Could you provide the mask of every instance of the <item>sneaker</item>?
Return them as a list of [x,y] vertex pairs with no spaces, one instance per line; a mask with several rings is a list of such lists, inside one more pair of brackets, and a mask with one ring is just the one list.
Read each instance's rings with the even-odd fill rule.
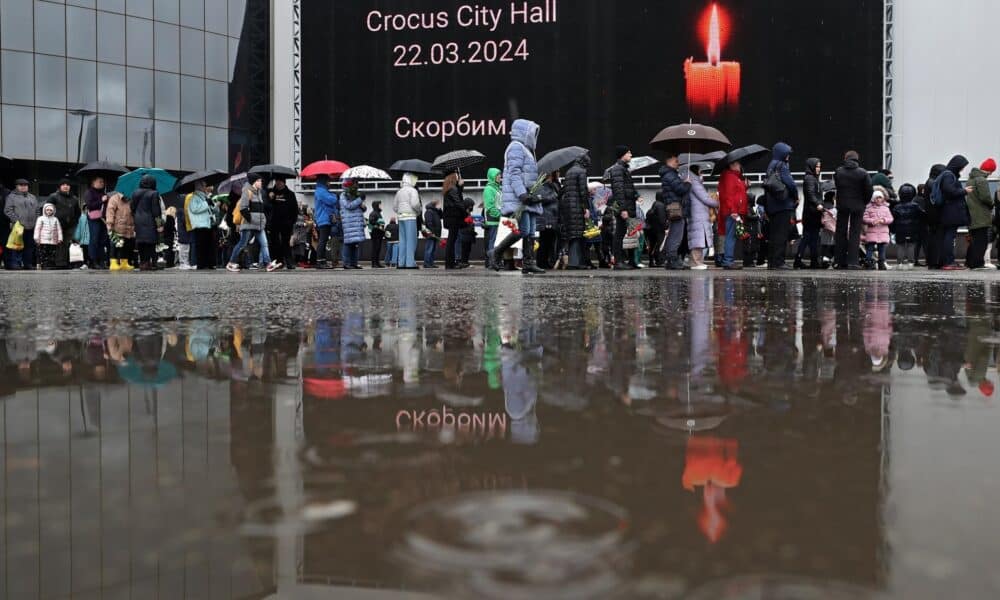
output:
[[260,267],[259,263],[252,263],[249,268],[249,270],[254,271],[256,271],[260,269]]
[[267,265],[266,270],[268,273],[273,272],[279,269],[283,266],[280,262],[276,261],[272,261]]
[[700,264],[702,265],[693,266],[689,269],[693,270],[697,270],[699,271],[703,270],[707,270],[709,269],[708,265],[704,264]]
[[78,268],[78,270],[88,270],[88,267],[85,263]]
[[233,263],[228,263],[226,266],[226,270],[229,272],[235,273],[239,273],[240,272],[240,268],[237,264]]

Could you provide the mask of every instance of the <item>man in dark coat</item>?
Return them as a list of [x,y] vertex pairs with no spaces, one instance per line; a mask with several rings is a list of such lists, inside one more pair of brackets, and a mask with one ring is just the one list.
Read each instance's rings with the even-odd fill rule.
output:
[[645,215],[645,232],[647,239],[647,245],[650,258],[650,266],[657,267],[662,266],[662,255],[661,251],[666,233],[666,229],[668,221],[666,208],[662,199],[663,196],[662,191],[656,193],[654,201],[652,205]]
[[372,202],[372,209],[368,216],[368,225],[371,243],[371,268],[384,268],[380,261],[384,239],[385,229],[385,223],[381,207],[381,202],[376,200]]
[[49,196],[46,202],[55,205],[55,215],[61,225],[63,242],[59,245],[55,258],[55,267],[61,269],[69,268],[69,248],[82,212],[79,200],[72,192],[72,182],[65,178],[60,181],[58,190]]
[[[661,197],[665,208],[674,204],[679,205],[681,215],[686,214],[689,210],[691,186],[690,182],[682,180],[678,172],[679,160],[676,154],[666,157],[663,167],[658,171],[661,179]],[[665,241],[665,269],[670,270],[676,270],[684,268],[678,253],[681,246],[686,228],[686,222],[682,216],[678,220],[670,222]]]
[[560,235],[568,243],[568,270],[576,270],[586,268],[589,263],[588,248],[584,236],[590,216],[589,209],[589,193],[587,171],[590,165],[590,155],[585,155],[576,161],[572,167],[567,171],[563,181],[563,190],[559,200],[559,213]]
[[806,161],[806,168],[803,183],[804,204],[803,209],[803,236],[799,243],[794,265],[795,269],[802,269],[806,267],[802,261],[807,248],[811,253],[810,269],[820,269],[819,245],[822,226],[822,215],[824,211],[823,198],[819,177],[822,166],[819,158],[811,158]]
[[862,219],[865,210],[874,193],[873,183],[869,174],[860,166],[858,153],[852,150],[846,153],[844,163],[836,170],[835,179],[837,194],[837,217],[835,266],[840,269],[860,270],[859,253],[860,238],[863,226]]
[[768,175],[777,172],[785,188],[784,193],[767,194],[765,206],[769,222],[769,270],[780,270],[791,269],[785,263],[785,258],[792,222],[798,202],[798,189],[790,171],[789,162],[792,151],[792,147],[782,141],[773,146],[772,159],[767,170]]
[[[139,187],[132,195],[132,207],[135,230],[135,239],[140,257],[140,270],[146,271],[153,270],[156,263],[156,257],[155,248],[159,238],[158,230],[162,225],[162,218],[160,198],[156,188],[156,179],[151,175],[147,174],[142,176]],[[198,248],[196,243],[195,252],[210,251],[214,257],[214,249],[206,249]]]
[[941,200],[940,207],[940,225],[942,229],[941,258],[941,270],[958,270],[962,268],[955,261],[954,243],[958,228],[969,224],[969,216],[966,201],[966,195],[972,191],[972,187],[963,187],[960,181],[961,172],[968,166],[969,162],[964,156],[956,155],[949,162],[944,170],[932,186],[932,199],[935,193],[933,187],[938,187]]
[[608,171],[612,192],[612,196],[609,206],[614,208],[615,221],[614,252],[616,270],[632,270],[637,268],[634,253],[626,254],[623,247],[628,227],[628,219],[637,217],[637,204],[638,194],[635,189],[629,168],[629,163],[632,157],[632,151],[626,146],[622,145],[615,148],[616,163]]
[[274,249],[274,259],[285,264],[287,270],[295,270],[295,262],[291,254],[291,238],[298,216],[298,201],[295,194],[282,179],[276,179],[267,197],[268,201],[267,206],[269,216],[267,220],[269,245]]

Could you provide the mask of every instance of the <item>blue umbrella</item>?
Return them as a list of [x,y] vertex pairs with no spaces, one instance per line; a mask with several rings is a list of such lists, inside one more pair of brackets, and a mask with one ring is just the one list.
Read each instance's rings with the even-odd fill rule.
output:
[[115,191],[119,192],[126,196],[131,196],[138,187],[141,179],[145,175],[152,175],[156,180],[156,188],[158,193],[162,195],[171,192],[176,182],[176,178],[171,175],[166,171],[156,168],[140,168],[119,177]]

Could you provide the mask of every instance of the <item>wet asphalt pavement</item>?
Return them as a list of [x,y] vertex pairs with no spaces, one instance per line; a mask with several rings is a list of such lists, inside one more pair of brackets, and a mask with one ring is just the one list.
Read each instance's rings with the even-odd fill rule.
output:
[[98,274],[94,273],[0,273],[0,598],[668,598],[990,598],[1000,596],[1000,573],[992,566],[1000,548],[998,362],[1000,358],[1000,272],[770,273],[765,271],[522,276],[463,272],[343,272]]

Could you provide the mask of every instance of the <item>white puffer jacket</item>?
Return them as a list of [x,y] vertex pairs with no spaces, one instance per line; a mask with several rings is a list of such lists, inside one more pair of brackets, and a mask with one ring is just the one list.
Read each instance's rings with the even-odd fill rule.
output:
[[55,212],[55,206],[50,203],[46,203],[43,208],[43,215],[38,217],[35,223],[33,235],[36,243],[42,245],[59,245],[63,242],[62,230],[58,219],[54,216]]

